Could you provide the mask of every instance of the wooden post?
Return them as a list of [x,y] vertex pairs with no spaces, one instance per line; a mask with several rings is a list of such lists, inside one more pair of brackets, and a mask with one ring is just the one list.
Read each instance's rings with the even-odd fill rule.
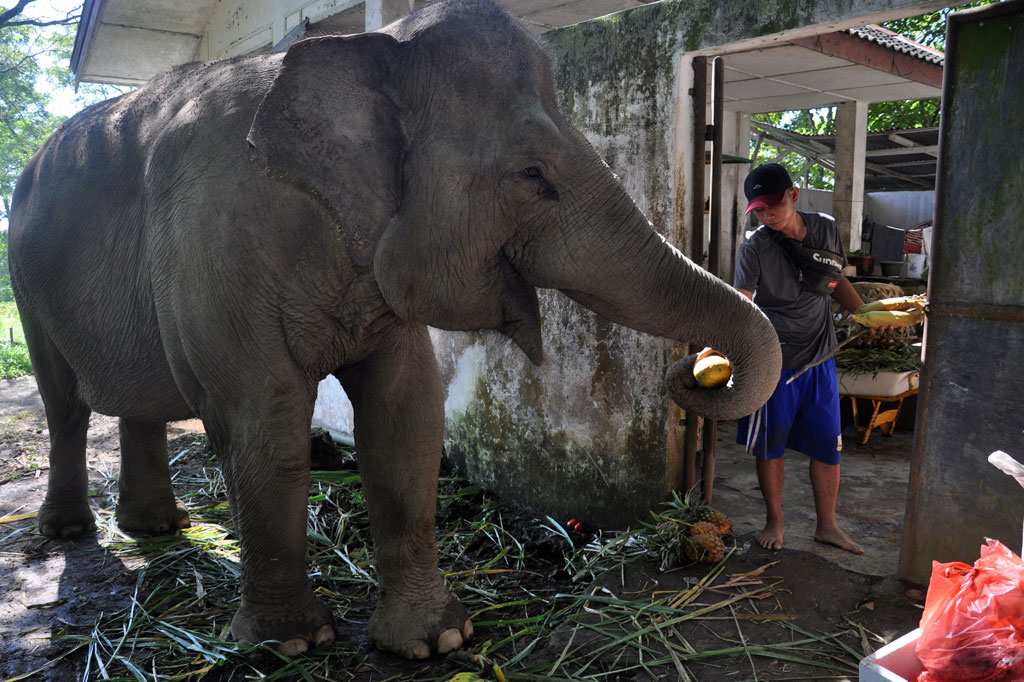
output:
[[[706,107],[707,103],[707,57],[695,57],[693,61],[694,79],[692,94],[693,118],[693,146],[691,170],[693,174],[691,205],[690,259],[697,265],[703,265],[704,240],[704,206],[706,161],[705,156],[707,129]],[[683,490],[688,491],[696,485],[696,464],[700,430],[700,417],[692,412],[687,412],[685,418]],[[702,349],[691,343],[689,347],[689,354],[697,352]]]
[[[716,57],[712,63],[712,109],[711,194],[709,202],[710,213],[709,220],[710,225],[708,270],[715,276],[719,276],[721,267],[722,219],[722,206],[724,115],[724,83],[725,69],[723,57]],[[717,421],[713,419],[705,419],[703,429],[702,488],[704,503],[711,504],[713,492],[717,437]]]

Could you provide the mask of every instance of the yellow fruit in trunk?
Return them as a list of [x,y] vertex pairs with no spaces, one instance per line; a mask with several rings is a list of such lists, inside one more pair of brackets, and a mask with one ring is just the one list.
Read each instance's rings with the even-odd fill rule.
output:
[[699,385],[708,388],[716,388],[725,385],[731,377],[731,366],[727,358],[717,353],[706,354],[702,353],[703,357],[699,357],[694,366],[694,375]]

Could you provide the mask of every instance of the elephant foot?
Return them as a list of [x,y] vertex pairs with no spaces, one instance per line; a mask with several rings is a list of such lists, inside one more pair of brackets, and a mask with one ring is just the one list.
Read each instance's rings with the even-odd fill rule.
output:
[[54,503],[46,499],[37,514],[37,527],[40,533],[48,537],[63,539],[70,538],[93,532],[96,527],[95,518],[87,501],[83,501],[76,504],[60,504]]
[[119,499],[116,509],[116,519],[119,526],[122,530],[131,533],[158,535],[174,534],[179,530],[190,526],[190,517],[185,505],[181,500],[172,497],[169,501],[156,505],[150,503],[144,504]]
[[278,652],[290,658],[311,649],[333,643],[336,636],[333,616],[328,608],[310,592],[304,607],[300,609],[292,608],[293,601],[284,599],[276,606],[255,605],[243,597],[242,604],[231,621],[231,636],[237,640],[255,643],[274,639],[279,642]]
[[375,611],[369,622],[369,630],[371,637],[379,648],[390,651],[409,659],[424,659],[434,652],[445,654],[460,648],[472,637],[473,627],[467,611],[447,590],[439,580],[437,588],[430,594],[411,598],[407,595],[398,596],[383,590]]

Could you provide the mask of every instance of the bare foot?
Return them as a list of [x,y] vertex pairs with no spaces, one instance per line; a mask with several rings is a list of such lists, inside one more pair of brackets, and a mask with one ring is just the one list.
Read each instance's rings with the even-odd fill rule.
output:
[[855,554],[864,554],[864,549],[854,542],[841,530],[837,527],[834,528],[826,530],[817,530],[814,537],[817,542],[833,545]]
[[773,551],[777,551],[783,549],[783,543],[784,531],[782,523],[768,522],[758,537],[758,543],[764,548]]

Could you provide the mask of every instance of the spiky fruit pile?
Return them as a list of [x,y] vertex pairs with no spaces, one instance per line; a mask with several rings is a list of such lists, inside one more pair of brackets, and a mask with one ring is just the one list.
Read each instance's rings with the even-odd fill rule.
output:
[[721,539],[717,535],[711,534],[701,534],[699,535],[692,535],[688,538],[689,542],[687,546],[687,557],[694,561],[705,563],[716,563],[722,559],[725,553],[725,546]]
[[706,522],[712,524],[717,529],[716,534],[720,537],[724,537],[730,534],[732,527],[731,520],[723,513],[710,507],[704,506],[698,513],[698,519],[702,522]]
[[681,499],[676,492],[661,512],[652,512],[656,523],[647,527],[653,531],[650,540],[652,550],[656,550],[661,559],[663,570],[688,560],[714,564],[721,560],[726,552],[722,538],[731,532],[731,522],[725,514],[702,502],[697,493],[691,492]]
[[706,521],[698,521],[691,526],[689,532],[690,536],[706,535],[719,536],[718,527],[713,523]]

